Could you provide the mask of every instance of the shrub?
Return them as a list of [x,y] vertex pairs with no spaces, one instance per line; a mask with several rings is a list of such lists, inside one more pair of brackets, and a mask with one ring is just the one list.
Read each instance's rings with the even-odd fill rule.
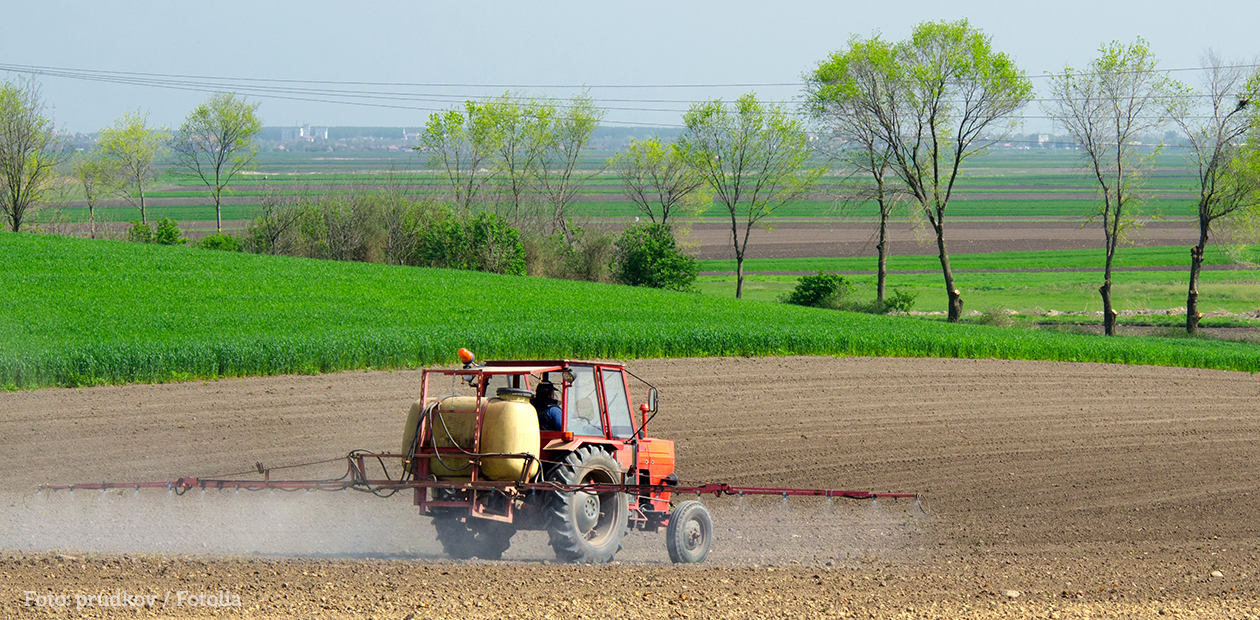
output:
[[789,304],[824,308],[839,309],[844,304],[846,295],[854,290],[854,286],[843,277],[837,274],[828,274],[820,271],[814,276],[804,276],[799,279],[795,288],[780,300]]
[[181,237],[182,233],[176,221],[170,218],[162,218],[157,222],[156,231],[153,235],[152,240],[153,243],[164,245],[182,245],[187,243],[188,239]]
[[989,306],[978,316],[978,322],[983,325],[1002,327],[1009,327],[1013,325],[1013,321],[1008,310],[1004,307],[1000,306]]
[[622,284],[680,291],[693,291],[698,272],[697,259],[681,252],[678,247],[672,229],[668,224],[632,225],[624,231],[615,243],[613,274],[614,280]]
[[536,233],[527,235],[523,239],[526,255],[527,274],[531,276],[597,282],[608,282],[612,280],[610,267],[613,259],[615,241],[612,235],[604,230],[594,229],[589,230],[570,224],[570,234],[567,240],[561,231],[548,235]]
[[422,225],[417,232],[418,238],[411,263],[422,266],[470,270],[511,275],[525,275],[526,269],[525,251],[519,231],[508,224],[507,220],[498,214],[483,212],[473,217],[460,217],[447,213]]
[[201,249],[229,251],[235,252],[241,250],[241,245],[239,237],[224,233],[205,236],[197,243],[197,247]]
[[131,221],[132,226],[128,231],[128,240],[132,242],[143,243],[152,243],[153,239],[153,230],[149,224],[138,221]]
[[303,249],[302,253],[305,257],[347,261],[371,262],[377,241],[380,235],[377,213],[378,205],[371,195],[363,192],[353,192],[349,194],[324,196],[304,210],[300,228]]
[[293,255],[298,242],[298,227],[303,218],[306,205],[287,202],[284,198],[273,193],[265,194],[261,204],[263,212],[249,224],[244,237],[240,243],[243,250],[259,254],[284,255]]
[[894,289],[891,296],[885,296],[883,307],[879,312],[885,314],[893,312],[907,313],[913,308],[917,295],[898,289]]

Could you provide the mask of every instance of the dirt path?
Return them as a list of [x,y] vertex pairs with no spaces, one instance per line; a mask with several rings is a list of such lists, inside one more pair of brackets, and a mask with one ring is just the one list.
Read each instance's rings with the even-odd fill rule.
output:
[[[661,389],[663,410],[650,431],[677,441],[681,478],[747,484],[924,492],[931,515],[903,504],[704,500],[714,509],[718,541],[709,562],[699,567],[669,567],[660,534],[632,533],[618,565],[602,567],[551,566],[545,535],[524,531],[501,563],[442,561],[426,520],[415,516],[407,498],[379,499],[358,494],[92,493],[38,497],[30,492],[42,482],[154,479],[211,474],[337,456],[352,448],[393,449],[405,406],[418,390],[416,372],[370,372],[3,394],[0,403],[0,550],[0,616],[135,615],[116,608],[74,610],[74,595],[225,592],[240,599],[239,610],[152,604],[157,615],[209,615],[218,610],[255,617],[387,618],[624,617],[1088,617],[1260,617],[1260,378],[1248,374],[1184,369],[978,360],[775,358],[638,361],[631,368]],[[27,592],[66,596],[71,609],[25,606]]]

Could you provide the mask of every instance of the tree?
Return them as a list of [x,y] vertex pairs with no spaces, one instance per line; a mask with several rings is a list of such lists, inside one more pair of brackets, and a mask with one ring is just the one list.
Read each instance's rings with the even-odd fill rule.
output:
[[805,169],[806,161],[811,153],[808,136],[801,122],[787,114],[781,106],[762,104],[750,93],[740,97],[732,106],[717,100],[693,105],[684,116],[685,129],[675,143],[685,162],[696,170],[709,186],[715,200],[727,208],[730,217],[733,247],[736,260],[736,298],[742,298],[743,264],[751,231],[781,206],[805,196],[822,173],[822,169]]
[[491,113],[493,109],[486,104],[470,100],[465,102],[463,111],[456,109],[431,114],[421,139],[421,145],[414,148],[427,154],[429,166],[441,170],[446,177],[452,191],[452,201],[461,212],[469,212],[480,190],[492,177],[482,169],[498,150],[500,141],[499,130]]
[[296,240],[298,229],[308,209],[302,203],[300,199],[282,195],[279,191],[265,190],[260,202],[261,213],[254,221],[248,224],[243,245],[248,251],[261,254],[284,255],[291,252]]
[[483,103],[488,122],[493,125],[496,142],[495,161],[496,175],[506,192],[507,217],[513,221],[519,221],[524,218],[527,201],[534,186],[533,177],[545,143],[539,123],[540,103],[509,91],[500,97]]
[[614,263],[614,280],[621,284],[659,288],[680,291],[692,291],[698,274],[697,259],[680,251],[670,226],[664,222],[632,226],[626,229],[616,241]]
[[618,153],[609,161],[609,166],[613,168],[622,180],[623,192],[651,222],[667,225],[670,217],[677,210],[701,203],[704,198],[695,193],[706,183],[697,170],[687,165],[675,144],[664,145],[656,137],[644,141],[632,140],[625,150]]
[[127,113],[110,127],[103,129],[96,146],[100,157],[108,163],[118,177],[118,189],[140,212],[141,223],[146,222],[145,186],[155,178],[157,171],[156,160],[164,155],[166,130],[162,128],[151,128],[147,126],[147,114],[133,113]]
[[90,232],[91,238],[95,238],[95,208],[101,201],[113,191],[114,178],[108,163],[102,160],[97,152],[79,153],[72,158],[71,167],[75,179],[80,183],[89,212]]
[[[858,102],[878,97],[880,86],[872,58],[862,53],[867,49],[860,40],[852,40],[848,53],[834,55],[812,72],[805,75],[805,111],[831,140],[824,140],[820,149],[852,170],[851,179],[859,175],[867,177],[867,182],[853,180],[848,197],[859,204],[874,200],[878,208],[877,277],[876,305],[882,307],[885,302],[887,273],[887,223],[904,193],[888,176],[893,161],[890,144],[882,139],[877,118]],[[862,89],[862,97],[846,95],[845,89]]]
[[176,134],[172,147],[174,158],[179,166],[197,175],[211,191],[216,211],[216,233],[222,233],[221,194],[234,176],[249,166],[259,150],[254,140],[261,128],[261,122],[256,113],[259,103],[250,104],[230,93],[215,93],[210,99],[193,110]]
[[[1241,61],[1226,66],[1216,53],[1209,51],[1204,57],[1203,94],[1207,106],[1180,106],[1173,118],[1189,142],[1189,159],[1197,171],[1199,240],[1192,249],[1187,304],[1186,330],[1195,335],[1202,315],[1198,311],[1198,283],[1205,249],[1217,221],[1260,209],[1260,159],[1257,155],[1260,146],[1246,140],[1248,134],[1260,130],[1260,118],[1255,103],[1260,94],[1260,72],[1245,70]],[[1197,101],[1193,91],[1186,91],[1178,102]]]
[[917,25],[910,39],[894,45],[877,37],[850,40],[848,49],[834,54],[815,71],[814,87],[819,91],[819,104],[856,115],[851,122],[868,126],[882,146],[875,149],[876,158],[886,147],[892,171],[924,214],[934,230],[948,301],[948,320],[955,323],[962,317],[963,301],[952,274],[945,237],[945,217],[954,188],[966,160],[1007,136],[1013,127],[1013,114],[1029,102],[1033,86],[1008,55],[992,50],[990,38],[964,20],[953,22],[927,22]]
[[0,196],[0,208],[3,212],[7,226],[12,232],[19,232],[28,212],[46,198],[48,192],[52,190],[56,168],[65,159],[64,143],[57,134],[53,121],[44,115],[44,105],[36,82],[31,78],[24,82],[13,83],[6,81],[0,88]]
[[1105,335],[1114,335],[1117,315],[1111,300],[1111,272],[1117,247],[1125,238],[1140,205],[1140,172],[1147,160],[1142,156],[1137,137],[1163,125],[1179,86],[1156,70],[1156,59],[1144,39],[1138,38],[1133,44],[1125,45],[1117,41],[1101,46],[1099,57],[1092,61],[1088,70],[1078,71],[1068,67],[1053,80],[1052,98],[1045,111],[1066,130],[1080,147],[1087,166],[1097,184],[1101,201],[1089,221],[1101,219],[1105,244],[1104,280],[1099,290],[1103,303]]
[[566,104],[558,106],[551,102],[538,106],[537,129],[541,145],[534,174],[535,181],[551,211],[552,230],[560,232],[568,245],[574,243],[574,232],[570,224],[567,207],[576,200],[585,181],[599,173],[598,169],[582,175],[578,169],[578,163],[604,113],[595,107],[593,99],[588,94],[576,95]]

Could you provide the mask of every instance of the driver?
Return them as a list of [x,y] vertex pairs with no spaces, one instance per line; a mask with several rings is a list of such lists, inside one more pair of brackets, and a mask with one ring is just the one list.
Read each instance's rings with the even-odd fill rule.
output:
[[531,403],[536,409],[539,421],[540,431],[561,431],[563,427],[563,413],[555,394],[555,386],[546,380],[539,384],[535,396],[531,399]]

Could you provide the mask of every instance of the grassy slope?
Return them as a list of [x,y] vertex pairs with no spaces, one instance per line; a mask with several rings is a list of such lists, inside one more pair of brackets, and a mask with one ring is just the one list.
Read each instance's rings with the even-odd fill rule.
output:
[[902,318],[851,314],[782,305],[624,287],[474,273],[248,255],[3,232],[0,236],[0,254],[9,259],[0,281],[0,386],[33,387],[408,366],[451,361],[457,346],[468,346],[484,357],[624,357],[808,354],[930,356],[1092,361],[1260,370],[1260,351],[1255,346],[1202,340],[1116,339],[938,323]]

